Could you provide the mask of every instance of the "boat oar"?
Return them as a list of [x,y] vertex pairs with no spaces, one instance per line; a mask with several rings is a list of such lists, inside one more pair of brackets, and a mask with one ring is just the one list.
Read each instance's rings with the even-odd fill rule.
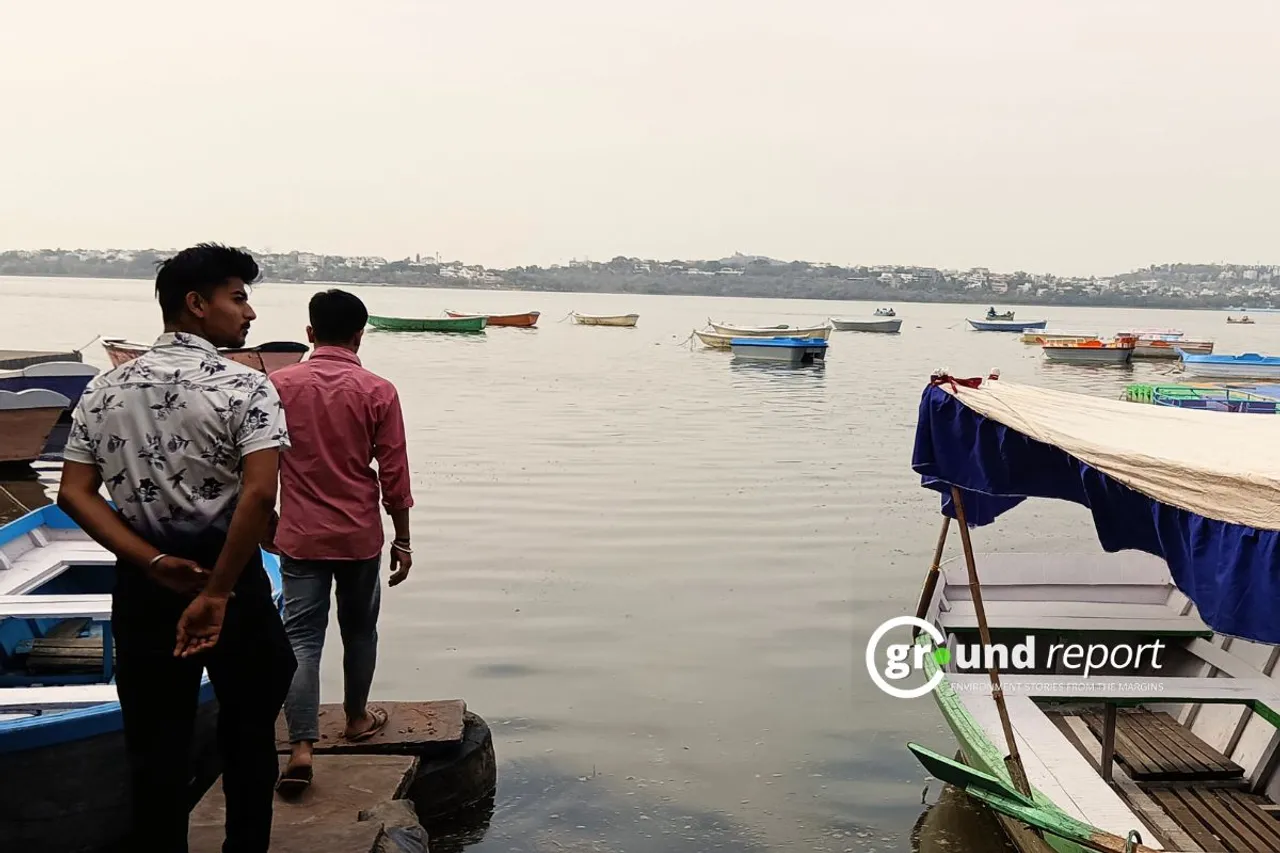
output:
[[1128,838],[1123,838],[1077,820],[1057,810],[1052,811],[1036,804],[1000,779],[953,760],[917,744],[908,742],[908,748],[932,776],[963,790],[971,797],[985,803],[998,812],[1018,820],[1032,827],[1099,853],[1159,853],[1141,842],[1141,836],[1135,831],[1130,832]]

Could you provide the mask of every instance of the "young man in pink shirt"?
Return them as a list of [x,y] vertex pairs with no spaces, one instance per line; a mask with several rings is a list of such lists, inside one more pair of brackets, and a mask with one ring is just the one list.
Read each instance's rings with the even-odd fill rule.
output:
[[371,737],[388,722],[385,710],[367,705],[376,659],[380,559],[384,541],[379,505],[391,516],[395,533],[390,552],[390,587],[404,581],[412,565],[409,518],[412,501],[403,419],[398,394],[392,383],[363,368],[357,355],[369,314],[359,298],[342,290],[318,292],[310,301],[308,337],[315,349],[308,360],[270,374],[290,424],[291,451],[281,457],[281,511],[274,542],[282,558],[286,631],[299,664],[285,705],[292,754],[278,786],[282,794],[298,793],[312,782],[312,746],[318,738],[319,666],[329,614],[331,584],[336,586],[337,614],[344,651],[345,738],[355,741]]

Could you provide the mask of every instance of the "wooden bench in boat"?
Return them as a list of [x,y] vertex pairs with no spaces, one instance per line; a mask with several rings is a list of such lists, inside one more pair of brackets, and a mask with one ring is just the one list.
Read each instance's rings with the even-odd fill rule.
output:
[[1211,853],[1275,853],[1280,850],[1280,822],[1263,807],[1269,804],[1264,797],[1234,788],[1201,788],[1182,786],[1165,786],[1149,784],[1141,786],[1142,791],[1152,799],[1199,845],[1199,849]]
[[111,616],[112,599],[109,595],[0,595],[0,618],[85,618],[97,621],[109,620]]
[[[1138,782],[1243,779],[1244,768],[1202,740],[1165,712],[1155,712],[1142,708],[1126,708],[1118,712],[1115,733],[1115,759],[1124,766],[1129,777]],[[1090,711],[1079,714],[1098,741],[1105,741],[1105,717],[1101,711]]]
[[21,712],[33,713],[47,711],[67,710],[118,701],[118,695],[114,684],[92,684],[49,687],[11,687],[0,690],[0,712],[10,713]]
[[[1078,601],[996,601],[983,601],[989,627],[994,630],[1046,631],[1068,633],[1091,632],[1120,632],[1159,636],[1187,636],[1210,637],[1213,631],[1195,614],[1181,614],[1170,606],[1161,604],[1105,603]],[[978,630],[976,611],[972,601],[949,601],[946,610],[938,615],[946,631]]]

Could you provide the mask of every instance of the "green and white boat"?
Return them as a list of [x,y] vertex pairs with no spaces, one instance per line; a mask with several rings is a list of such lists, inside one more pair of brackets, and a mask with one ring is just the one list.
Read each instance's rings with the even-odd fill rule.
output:
[[406,318],[375,316],[370,316],[368,322],[373,328],[386,331],[423,332],[461,332],[472,333],[484,331],[487,324],[487,316],[471,316],[455,318],[448,317],[438,318]]
[[[1026,852],[1280,851],[1280,682],[1280,447],[1269,419],[1129,403],[1019,385],[996,379],[964,380],[936,375],[921,399],[913,462],[924,486],[942,493],[943,526],[916,612],[916,658],[926,679],[939,679],[931,693],[960,746],[963,764],[914,743],[908,746],[930,773],[993,807],[1018,850]],[[1061,498],[1090,508],[1101,549],[1082,547],[1080,554],[980,554],[981,528],[1028,498]],[[962,555],[944,561],[950,528],[959,530]]]

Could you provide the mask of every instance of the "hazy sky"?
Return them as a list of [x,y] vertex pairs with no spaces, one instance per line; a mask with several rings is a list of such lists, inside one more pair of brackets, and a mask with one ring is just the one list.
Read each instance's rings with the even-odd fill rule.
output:
[[1280,3],[1275,0],[849,0],[770,2],[751,0],[363,0],[235,0],[197,5],[163,0],[8,2],[0,10],[0,248],[177,246],[210,239],[260,248],[401,257],[418,252],[498,266],[614,257],[705,258],[739,252],[845,263],[900,263],[1099,274],[1165,261],[1280,262]]

